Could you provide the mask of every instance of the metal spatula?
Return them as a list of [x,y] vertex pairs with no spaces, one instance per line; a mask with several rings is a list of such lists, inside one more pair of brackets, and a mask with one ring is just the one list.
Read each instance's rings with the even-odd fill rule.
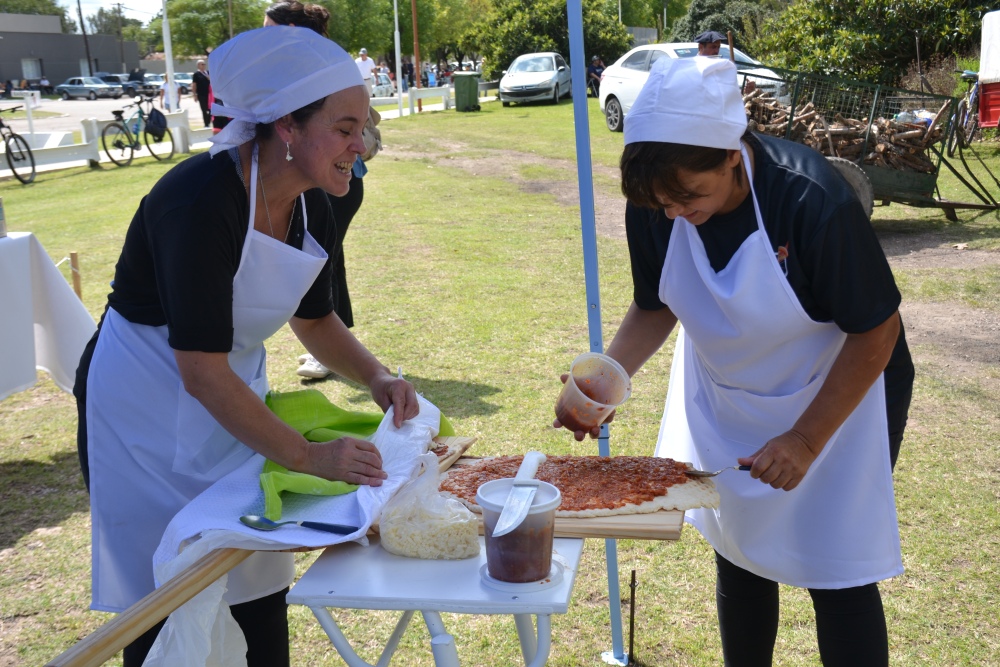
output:
[[718,475],[722,472],[731,469],[736,469],[744,471],[749,471],[752,466],[730,466],[716,471],[690,470],[686,470],[685,472],[688,476],[701,478],[706,477],[713,477]]

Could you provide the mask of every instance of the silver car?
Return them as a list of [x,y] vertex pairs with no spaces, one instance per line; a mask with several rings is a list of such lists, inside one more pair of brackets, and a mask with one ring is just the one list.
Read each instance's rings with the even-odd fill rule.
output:
[[504,71],[499,84],[499,98],[505,108],[512,102],[548,101],[556,105],[560,98],[571,94],[571,70],[561,55],[553,52],[523,54],[514,60],[509,69]]
[[96,77],[84,77],[73,77],[55,87],[55,92],[61,96],[63,100],[84,97],[91,100],[95,100],[99,97],[111,97],[116,99],[122,96],[123,92],[122,87],[109,84]]
[[[614,132],[622,132],[624,119],[648,77],[651,66],[661,57],[686,58],[697,56],[698,44],[691,43],[661,43],[642,45],[631,50],[605,69],[601,78],[599,101],[601,110],[605,115],[607,128]],[[738,80],[741,86],[748,82],[778,98],[783,98],[787,93],[787,86],[778,74],[765,68],[757,61],[734,48],[734,59],[738,72]],[[728,45],[722,45],[718,57],[729,59]]]

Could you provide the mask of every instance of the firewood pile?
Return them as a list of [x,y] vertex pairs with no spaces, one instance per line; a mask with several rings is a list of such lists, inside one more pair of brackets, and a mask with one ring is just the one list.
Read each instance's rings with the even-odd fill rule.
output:
[[869,133],[867,120],[845,118],[838,113],[828,119],[810,102],[799,105],[793,109],[758,88],[743,97],[752,131],[784,138],[787,132],[790,118],[792,126],[790,140],[812,147],[825,155],[856,161],[860,155],[864,155],[863,163],[910,172],[935,173],[935,166],[927,151],[929,146],[943,139],[946,125],[946,116],[950,103],[946,102],[937,113],[930,124],[898,122],[892,119],[878,118],[873,121]]

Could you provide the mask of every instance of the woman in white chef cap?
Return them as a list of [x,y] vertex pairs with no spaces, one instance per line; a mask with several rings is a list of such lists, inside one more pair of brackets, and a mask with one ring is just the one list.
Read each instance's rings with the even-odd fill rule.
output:
[[750,472],[728,471],[715,478],[721,498],[719,510],[696,509],[685,516],[716,549],[717,605],[726,666],[771,665],[778,622],[778,582],[809,589],[816,612],[820,655],[824,665],[883,666],[889,663],[886,624],[877,582],[903,572],[891,474],[899,450],[912,389],[913,369],[898,313],[900,295],[881,247],[852,189],[818,152],[802,145],[749,133],[735,68],[728,60],[700,58],[658,60],[625,121],[621,170],[635,297],[607,352],[633,375],[663,344],[679,320],[681,324],[656,453],[711,471],[738,464],[751,466]]
[[[419,411],[412,385],[396,377],[350,334],[333,312],[331,251],[337,239],[326,193],[347,194],[355,157],[365,150],[361,131],[368,116],[369,98],[353,59],[338,45],[308,29],[270,27],[244,33],[218,47],[209,57],[215,91],[226,103],[212,112],[233,118],[208,153],[191,157],[167,173],[142,201],[129,227],[100,330],[82,358],[76,386],[81,418],[80,449],[82,466],[91,492],[93,544],[93,610],[122,611],[153,590],[152,556],[170,519],[193,498],[257,452],[291,469],[349,483],[379,485],[385,477],[378,451],[368,442],[351,438],[311,444],[271,413],[262,400],[268,390],[263,342],[287,323],[309,352],[339,374],[369,386],[373,399],[384,411],[393,406],[396,427]],[[291,554],[258,553],[230,575],[226,599],[248,642],[248,665],[272,666],[289,664],[285,594],[294,574]],[[125,666],[140,665],[160,628],[156,627],[125,649]]]

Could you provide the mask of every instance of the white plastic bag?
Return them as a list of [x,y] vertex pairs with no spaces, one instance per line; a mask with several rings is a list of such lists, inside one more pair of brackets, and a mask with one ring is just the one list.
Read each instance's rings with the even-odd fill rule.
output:
[[379,531],[383,548],[396,555],[428,559],[460,559],[478,556],[480,549],[478,537],[478,517],[456,499],[447,497],[439,492],[440,477],[437,456],[431,452],[420,456],[422,470],[419,475],[404,486],[387,502],[382,512]]

